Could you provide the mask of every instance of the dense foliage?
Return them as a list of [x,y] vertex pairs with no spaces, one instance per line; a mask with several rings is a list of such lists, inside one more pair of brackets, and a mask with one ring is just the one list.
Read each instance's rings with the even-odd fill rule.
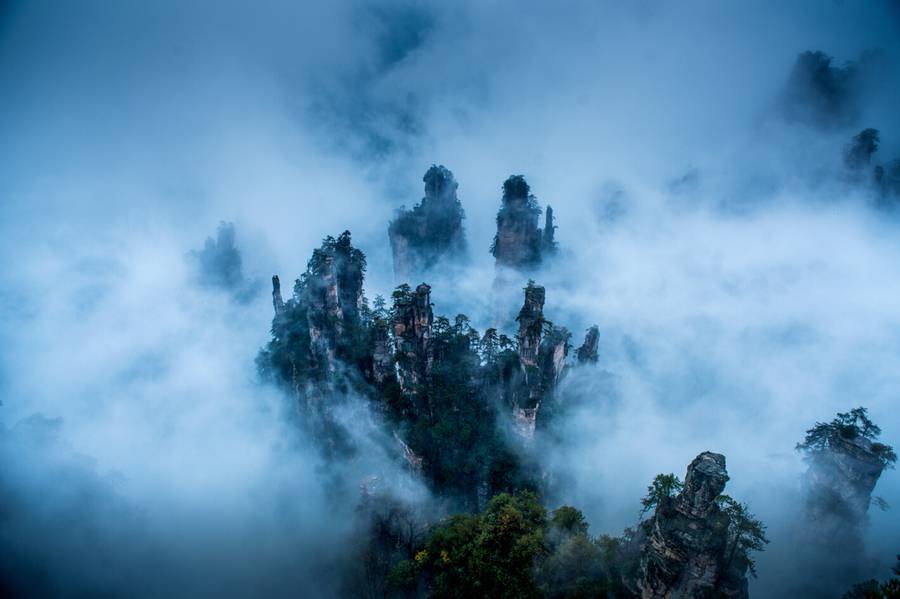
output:
[[[433,359],[428,376],[410,395],[397,397],[390,404],[390,418],[396,424],[409,445],[422,458],[425,472],[438,492],[458,497],[465,506],[476,507],[497,492],[536,487],[536,483],[522,466],[523,456],[510,443],[501,412],[507,390],[516,386],[518,379],[518,357],[509,338],[490,329],[482,336],[471,327],[466,315],[458,315],[452,323],[445,317],[436,317],[432,330],[431,347]],[[412,301],[410,288],[404,285],[394,292],[394,316]]]
[[[354,452],[352,437],[329,417],[332,405],[349,396],[364,398],[382,418],[386,438],[398,440],[396,451],[442,501],[432,514],[417,513],[402,500],[365,489],[355,527],[362,533],[347,576],[348,594],[357,596],[514,597],[635,597],[655,519],[668,516],[685,491],[683,482],[672,473],[655,476],[641,502],[641,517],[652,511],[653,515],[619,537],[591,536],[582,512],[566,505],[548,514],[540,500],[544,474],[530,455],[533,447],[513,420],[540,405],[544,414],[554,415],[554,388],[563,372],[570,334],[543,317],[544,289],[529,281],[515,337],[490,328],[481,335],[461,313],[452,319],[432,314],[429,285],[396,287],[389,302],[376,296],[371,309],[362,289],[367,257],[352,245],[349,231],[335,238],[329,237],[316,249],[286,302],[280,296],[280,284],[274,279],[272,340],[258,355],[259,372],[296,397],[307,422],[314,423],[325,457],[342,457]],[[716,537],[718,576],[729,583],[756,572],[752,554],[765,548],[765,527],[744,505],[720,494],[710,533]],[[889,461],[893,450],[874,441],[880,432],[860,408],[810,430],[802,448],[814,452],[838,439],[867,439]],[[510,193],[528,193],[526,182],[512,179]],[[458,512],[435,523],[437,515]]]
[[736,566],[741,572],[748,569],[752,576],[756,577],[756,565],[752,556],[754,552],[763,551],[769,542],[765,535],[766,526],[751,513],[747,505],[736,501],[728,495],[722,494],[717,499],[719,506],[727,518],[726,545],[726,560],[722,571],[728,573]]
[[423,586],[431,597],[555,597],[595,597],[600,596],[629,597],[633,596],[623,585],[615,564],[619,559],[621,540],[607,537],[593,538],[588,534],[588,526],[581,512],[566,505],[548,514],[535,495],[527,492],[513,495],[505,493],[495,496],[482,513],[453,515],[435,528],[410,560],[398,564],[391,576],[396,591],[403,593]]
[[[303,275],[295,282],[293,294],[276,313],[272,328],[273,338],[257,359],[261,374],[297,396],[312,421],[320,423],[319,434],[334,444],[347,437],[328,417],[330,406],[348,393],[367,398],[384,418],[391,435],[401,440],[434,492],[457,502],[464,509],[482,509],[490,497],[500,492],[539,488],[534,469],[527,466],[527,453],[509,432],[510,405],[527,393],[515,340],[490,328],[482,335],[472,327],[464,314],[454,318],[432,317],[427,285],[414,290],[403,284],[394,291],[390,308],[380,296],[370,310],[362,288],[366,264],[365,254],[352,246],[349,231],[336,238],[327,237],[314,252]],[[555,333],[551,322],[540,321],[541,331],[548,335]],[[383,376],[376,376],[381,359]]]

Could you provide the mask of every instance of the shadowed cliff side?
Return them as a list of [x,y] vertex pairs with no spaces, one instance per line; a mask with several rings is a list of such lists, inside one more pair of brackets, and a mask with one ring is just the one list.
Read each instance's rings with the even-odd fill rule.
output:
[[657,477],[643,502],[645,510],[655,506],[654,515],[640,526],[645,536],[635,585],[643,599],[695,599],[719,597],[748,598],[747,572],[755,573],[754,564],[749,552],[762,550],[767,541],[764,534],[765,528],[749,511],[747,507],[722,494],[728,479],[724,455],[704,451],[694,459],[688,467],[683,485],[674,475],[661,475]]
[[388,232],[392,251],[395,280],[407,281],[424,275],[441,261],[465,258],[467,245],[463,227],[464,211],[456,193],[458,185],[451,171],[443,166],[432,165],[423,177],[425,196],[411,211],[401,207],[390,224]]
[[491,249],[497,266],[521,270],[532,269],[540,265],[542,261],[556,253],[555,227],[552,208],[548,207],[546,212],[544,229],[539,228],[538,223],[541,211],[536,199],[530,192],[530,188],[523,175],[512,175],[504,183],[500,209],[496,217],[497,229]]

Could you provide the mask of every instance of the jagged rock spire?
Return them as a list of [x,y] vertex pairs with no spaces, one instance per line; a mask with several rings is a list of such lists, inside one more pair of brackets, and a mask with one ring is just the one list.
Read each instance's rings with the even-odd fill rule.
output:
[[442,165],[432,165],[423,177],[425,196],[412,210],[399,209],[388,230],[392,251],[395,280],[404,281],[415,275],[425,273],[444,258],[463,258],[466,252],[466,241],[463,227],[464,211],[456,193],[458,185],[451,171]]
[[596,363],[598,359],[599,331],[598,326],[594,325],[587,330],[583,344],[576,350],[576,356],[578,363],[582,364],[589,363]]
[[352,246],[350,233],[346,231],[336,238],[326,237],[307,263],[307,270],[298,280],[291,298],[283,300],[279,275],[272,276],[272,298],[275,315],[273,323],[273,339],[260,359],[265,368],[270,369],[308,405],[316,404],[329,393],[333,375],[340,370],[339,362],[355,362],[359,361],[357,342],[362,327],[361,310],[364,303],[362,285],[366,263],[364,254]]
[[375,320],[372,327],[373,348],[372,352],[373,368],[373,378],[376,383],[381,384],[394,380],[396,376],[394,367],[393,358],[390,347],[390,341],[387,322]]
[[728,518],[719,507],[717,501],[729,479],[723,454],[703,452],[694,459],[688,467],[683,488],[676,497],[661,499],[649,524],[649,536],[642,552],[637,583],[642,599],[703,599],[715,597],[747,598],[746,579],[743,573],[735,578],[730,571],[734,564],[726,554],[728,543]]
[[399,368],[399,377],[402,391],[409,395],[416,395],[430,372],[433,361],[432,338],[433,315],[430,297],[430,286],[422,282],[414,292],[410,292],[408,286],[401,286],[395,294],[394,319],[394,329],[395,351]]
[[536,367],[544,320],[543,313],[543,308],[545,301],[545,291],[544,287],[536,285],[530,280],[525,290],[525,298],[523,306],[516,319],[519,325],[517,337],[519,358],[523,368]]
[[521,386],[514,392],[512,400],[513,419],[517,432],[529,439],[534,433],[541,404],[554,390],[563,375],[568,348],[569,332],[564,327],[555,328],[544,318],[543,311],[545,299],[545,288],[530,281],[524,290],[525,294],[524,304],[516,320],[519,324],[517,339],[517,350],[521,371]]
[[683,514],[695,518],[706,518],[716,507],[715,500],[723,491],[729,478],[727,473],[724,455],[710,452],[703,452],[695,458],[687,468],[683,489],[676,500],[676,509]]
[[542,234],[542,253],[545,257],[555,253],[557,249],[557,245],[555,239],[555,231],[556,227],[552,208],[549,204],[545,211],[545,222]]
[[274,310],[276,317],[280,315],[284,312],[284,303],[281,291],[279,275],[273,275],[272,280],[273,289],[272,293]]
[[534,196],[530,192],[530,188],[523,175],[512,175],[504,183],[500,209],[497,215],[497,231],[491,249],[497,266],[518,269],[527,269],[537,267],[544,258],[548,257],[556,252],[555,229],[553,211],[548,205],[545,217],[545,225],[543,230],[537,225],[541,210]]
[[814,539],[823,544],[839,544],[845,547],[862,548],[862,531],[875,487],[884,470],[897,460],[892,447],[878,441],[881,431],[869,418],[865,408],[857,408],[845,413],[840,413],[829,423],[819,423],[807,432],[805,440],[796,447],[805,452],[809,467],[805,477],[806,508]]

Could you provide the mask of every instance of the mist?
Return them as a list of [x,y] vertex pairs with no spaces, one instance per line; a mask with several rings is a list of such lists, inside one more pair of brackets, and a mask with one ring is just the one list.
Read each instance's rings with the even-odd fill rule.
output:
[[[322,458],[288,398],[258,380],[254,358],[270,336],[273,306],[264,284],[273,273],[293,282],[322,238],[348,229],[368,258],[366,294],[389,296],[395,284],[386,229],[395,209],[422,199],[422,175],[431,164],[447,165],[459,183],[470,262],[429,273],[436,314],[466,313],[479,330],[501,324],[509,333],[528,277],[547,287],[547,317],[571,330],[576,347],[589,325],[601,328],[598,366],[571,370],[560,392],[571,409],[557,426],[561,440],[535,449],[560,482],[549,501],[583,509],[594,533],[617,534],[637,521],[640,497],[657,472],[683,473],[693,456],[707,449],[728,456],[728,493],[748,503],[769,528],[770,541],[749,591],[756,596],[789,596],[801,509],[800,476],[807,466],[794,448],[808,427],[858,405],[866,406],[890,445],[900,443],[896,404],[900,388],[900,222],[868,174],[847,173],[844,148],[862,128],[878,128],[881,142],[868,169],[900,158],[900,5],[894,2],[629,3],[576,2],[553,8],[536,3],[335,2],[318,6],[284,2],[179,4],[166,0],[146,6],[12,1],[0,9],[0,253],[0,546],[9,558],[0,568],[0,589],[42,595],[299,595],[339,596],[344,546],[352,540],[360,486],[373,476],[411,503],[426,505],[429,493],[386,448],[376,413],[352,396],[341,415],[362,451],[337,467]],[[554,208],[561,254],[496,297],[490,248],[503,180],[523,173],[540,205]],[[870,511],[860,571],[866,577],[885,577],[900,546],[900,478],[889,469],[874,490],[893,508]],[[198,274],[197,259],[222,222],[231,224],[241,277]],[[798,75],[797,56],[811,50],[832,57],[825,81]]]

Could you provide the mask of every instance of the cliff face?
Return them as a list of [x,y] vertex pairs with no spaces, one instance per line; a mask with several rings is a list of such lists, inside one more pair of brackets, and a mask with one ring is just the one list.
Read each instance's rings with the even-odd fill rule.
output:
[[589,363],[596,363],[598,360],[599,328],[594,324],[587,332],[583,343],[576,351],[576,356],[578,363],[582,364]]
[[517,337],[519,359],[524,371],[537,367],[537,361],[544,323],[543,310],[545,299],[545,289],[530,282],[525,289],[524,304],[516,319],[519,326]]
[[284,312],[285,307],[281,290],[280,280],[277,274],[272,277],[272,283],[273,289],[272,293],[273,301],[273,306],[276,318]]
[[519,269],[534,268],[556,251],[555,232],[552,209],[548,207],[543,230],[537,226],[541,211],[534,196],[530,194],[530,188],[522,175],[512,175],[504,183],[500,209],[497,215],[497,230],[491,250],[498,266]]
[[463,257],[466,252],[466,242],[463,226],[464,212],[456,192],[458,185],[451,172],[443,166],[434,165],[424,174],[425,196],[411,211],[401,208],[389,226],[388,232],[392,250],[395,279],[399,281],[407,281],[410,277],[426,273],[442,259]]
[[345,368],[345,364],[362,364],[371,360],[371,356],[359,352],[359,339],[366,334],[362,316],[364,301],[362,286],[365,268],[365,256],[352,246],[349,231],[336,238],[329,237],[314,251],[304,274],[295,284],[293,297],[284,301],[279,276],[273,276],[273,339],[258,361],[265,371],[276,373],[281,380],[290,382],[291,387],[307,404],[320,403],[322,395],[331,391],[336,383],[353,370]]
[[404,284],[395,289],[391,310],[377,297],[374,310],[369,309],[363,293],[365,256],[351,244],[349,232],[336,239],[327,237],[309,260],[305,273],[295,282],[293,297],[284,300],[279,277],[273,277],[273,338],[257,359],[261,373],[293,391],[318,438],[325,438],[329,454],[355,451],[347,430],[332,417],[334,403],[349,395],[370,398],[396,441],[397,457],[432,484],[436,491],[458,499],[466,509],[479,509],[496,493],[537,485],[534,468],[523,467],[524,454],[503,428],[508,426],[530,439],[539,423],[538,410],[553,394],[565,371],[569,335],[565,328],[554,328],[543,316],[545,289],[530,282],[526,289],[515,341],[491,328],[482,337],[462,314],[451,320],[433,315],[430,286],[424,283],[413,289]]
[[514,386],[509,401],[511,405],[516,432],[526,438],[532,438],[537,425],[538,415],[542,402],[553,393],[562,376],[568,351],[568,340],[570,336],[566,328],[555,328],[544,318],[543,311],[545,299],[545,289],[530,282],[525,289],[524,303],[516,320],[519,325],[517,337],[517,350],[520,369],[520,376],[518,384]]
[[[868,417],[867,409],[860,407],[838,415],[830,422],[820,422],[807,431],[803,442],[797,445],[797,449],[805,453],[809,467],[804,480],[807,517],[807,543],[814,560],[824,564],[831,562],[834,555],[830,548],[839,545],[843,550],[857,554],[863,551],[862,530],[865,524],[873,490],[884,469],[896,462],[896,455],[891,447],[877,441],[881,431]],[[848,576],[855,565],[846,562]]]
[[393,354],[391,350],[391,341],[387,322],[383,320],[377,319],[373,322],[372,329],[373,353],[372,352],[373,368],[373,378],[375,382],[381,386],[397,379],[396,378]]
[[434,319],[430,299],[430,286],[422,282],[413,293],[404,293],[395,297],[395,313],[393,326],[394,338],[401,390],[408,395],[415,396],[430,374],[433,361],[432,340],[432,327]]
[[716,501],[724,489],[728,478],[723,455],[705,451],[697,456],[688,467],[683,488],[675,497],[665,498],[658,503],[655,513],[646,526],[649,535],[641,557],[637,585],[643,599],[705,598],[721,597],[747,597],[746,578],[740,568],[734,574],[734,551],[730,550],[728,540],[729,520]]
[[873,448],[874,442],[864,437],[858,436],[851,439],[836,438],[832,439],[827,450],[819,451],[810,456],[809,467],[805,479],[806,505],[810,528],[818,542],[829,545],[836,544],[849,548],[862,549],[862,529],[865,524],[874,488],[886,465],[884,460]]

